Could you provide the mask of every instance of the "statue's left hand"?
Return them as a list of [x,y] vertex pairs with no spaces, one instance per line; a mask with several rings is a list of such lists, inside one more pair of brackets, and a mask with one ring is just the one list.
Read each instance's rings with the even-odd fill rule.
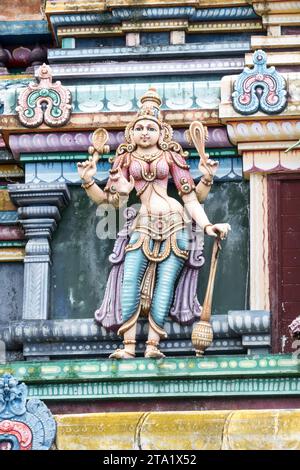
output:
[[132,190],[134,187],[134,179],[132,175],[130,175],[130,181],[128,181],[126,177],[123,174],[120,168],[118,168],[118,170],[116,174],[110,176],[111,183],[110,188],[114,187],[114,189],[122,196],[130,195],[129,194]]
[[206,234],[215,237],[220,237],[221,240],[227,239],[228,233],[231,229],[231,226],[227,223],[219,223],[217,224],[216,224],[209,226],[206,227]]

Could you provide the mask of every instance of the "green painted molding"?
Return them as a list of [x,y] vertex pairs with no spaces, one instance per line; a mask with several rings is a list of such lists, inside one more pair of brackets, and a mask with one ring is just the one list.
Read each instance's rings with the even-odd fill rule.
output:
[[71,400],[93,399],[104,400],[164,397],[227,396],[296,396],[300,395],[300,360],[290,355],[235,356],[231,355],[200,358],[192,357],[168,358],[157,360],[146,359],[142,358],[124,361],[119,361],[107,359],[91,360],[67,360],[39,362],[15,362],[0,367],[0,375],[9,372],[28,385],[30,397],[37,397],[44,400]]
[[[23,162],[50,161],[80,161],[84,160],[88,158],[88,152],[53,152],[49,153],[20,153],[20,161]],[[112,153],[108,154],[103,154],[100,159],[109,160],[107,159],[115,155]]]
[[0,248],[3,247],[24,247],[26,245],[26,241],[0,241]]
[[30,397],[37,397],[44,400],[80,400],[89,398],[102,400],[143,398],[156,397],[167,397],[224,396],[228,395],[233,396],[283,396],[300,395],[300,360],[290,355],[233,356],[208,356],[202,359],[194,357],[167,358],[156,360],[140,358],[124,361],[119,361],[107,359],[77,360],[66,360],[38,362],[16,362],[0,366],[0,376],[5,373],[10,373],[28,385]]
[[[35,153],[20,153],[20,161],[26,163],[30,162],[49,161],[80,161],[85,160],[88,156],[88,152],[56,152],[42,153],[39,152]],[[232,148],[210,148],[206,150],[209,155],[213,158],[220,157],[237,157],[238,153],[236,149]],[[189,158],[199,159],[199,156],[197,152],[192,150],[193,151],[189,151]],[[100,158],[103,160],[107,160],[110,158],[115,156],[115,153],[111,152],[113,153],[105,154]]]
[[30,383],[56,381],[74,382],[82,380],[111,380],[140,379],[142,374],[143,379],[154,379],[186,377],[190,378],[197,377],[212,377],[259,376],[263,375],[273,376],[300,375],[300,359],[296,359],[291,355],[271,355],[243,356],[228,355],[224,356],[208,356],[204,358],[190,357],[169,357],[159,360],[139,358],[121,361],[106,359],[77,359],[37,362],[15,362],[0,366],[0,374],[11,373],[20,379]]
[[148,381],[144,380],[127,381],[119,382],[114,381],[67,383],[41,384],[29,385],[29,397],[38,398],[44,400],[79,400],[96,399],[103,400],[156,398],[161,397],[175,398],[182,397],[186,398],[191,397],[253,396],[300,396],[300,381],[298,377],[275,378],[266,377],[264,378],[237,378],[233,379],[225,378],[196,380],[192,379],[152,380]]
[[[211,157],[239,157],[237,149],[233,148],[209,148],[205,150],[209,155]],[[199,159],[199,155],[197,151],[194,150],[190,151],[188,149],[189,154],[189,158],[194,158]]]
[[103,399],[160,397],[195,396],[213,396],[274,395],[278,396],[291,395],[300,395],[300,360],[290,355],[275,355],[233,356],[208,356],[202,359],[194,357],[166,358],[158,360],[140,358],[121,361],[105,359],[93,360],[66,360],[38,362],[16,362],[0,366],[0,375],[9,372],[28,385],[30,396],[49,400],[88,399]]

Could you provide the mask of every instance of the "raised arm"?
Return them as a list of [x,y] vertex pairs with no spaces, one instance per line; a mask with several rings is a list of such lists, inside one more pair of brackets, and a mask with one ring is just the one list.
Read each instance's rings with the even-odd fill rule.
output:
[[200,180],[196,187],[196,194],[198,199],[200,203],[203,203],[207,196],[210,190],[213,183],[213,178],[218,168],[219,163],[210,159],[208,154],[205,151],[205,142],[208,137],[208,132],[207,127],[198,121],[195,121],[190,124],[189,129],[185,134],[188,141],[190,145],[194,145],[198,152],[200,158],[198,167],[200,172],[203,175]]
[[183,200],[185,209],[191,217],[204,231],[208,235],[216,237],[220,236],[221,239],[226,238],[228,231],[230,228],[229,224],[212,224],[209,220],[203,208],[199,202],[195,190],[195,185],[189,170],[189,167],[182,156],[174,152],[171,152],[170,171],[179,194]]
[[106,185],[104,191],[107,195],[108,202],[114,205],[114,207],[119,208],[123,206],[127,202],[130,193],[134,187],[134,179],[129,173],[128,166],[129,168],[129,158],[128,154],[122,154],[124,155],[119,155],[115,158],[112,169],[110,171],[110,175]]
[[89,159],[83,162],[79,162],[77,165],[79,175],[83,182],[82,186],[85,190],[89,198],[98,205],[103,203],[108,202],[107,195],[95,182],[94,177],[97,171],[96,162],[91,155]]
[[104,203],[111,203],[116,209],[122,206],[127,202],[129,193],[130,193],[134,186],[134,180],[132,176],[130,177],[130,181],[128,181],[128,169],[126,165],[124,165],[124,160],[125,156],[117,156],[114,162],[106,185],[104,191],[96,184],[93,178],[97,172],[95,159],[91,156],[89,159],[82,163],[78,163],[78,171],[80,176],[83,181],[82,187],[86,190],[86,192],[90,199],[98,205]]
[[209,158],[209,155],[207,155],[207,159],[204,166],[202,159],[200,158],[198,169],[203,174],[195,189],[198,200],[201,204],[205,201],[211,189],[213,182],[214,176],[220,163]]

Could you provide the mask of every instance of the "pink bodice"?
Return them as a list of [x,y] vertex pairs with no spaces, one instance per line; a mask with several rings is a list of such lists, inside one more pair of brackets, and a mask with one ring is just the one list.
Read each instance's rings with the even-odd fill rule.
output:
[[[130,176],[133,176],[137,193],[139,195],[151,184],[155,183],[167,188],[169,174],[173,177],[175,185],[178,190],[180,195],[187,194],[193,190],[195,186],[187,164],[182,156],[177,153],[169,151],[165,151],[157,158],[150,162],[135,157],[134,154],[127,154],[117,157],[114,162],[112,172],[121,167],[123,174],[128,180]],[[111,183],[108,181],[107,186]]]
[[168,178],[169,174],[169,166],[164,156],[163,156],[150,163],[133,158],[132,157],[131,162],[129,168],[129,175],[132,175],[135,181],[135,188],[138,193],[143,190],[144,186],[148,183],[156,183],[161,185],[167,187]]

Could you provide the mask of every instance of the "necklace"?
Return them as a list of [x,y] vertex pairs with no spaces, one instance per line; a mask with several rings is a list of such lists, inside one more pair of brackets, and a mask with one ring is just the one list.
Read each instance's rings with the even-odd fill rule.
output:
[[[163,151],[162,150],[158,150],[157,152],[150,154],[145,154],[133,153],[134,157],[142,162],[149,164],[150,164],[149,169],[145,168],[145,165],[142,163],[140,163],[141,171],[144,181],[151,182],[155,180],[156,178],[156,169],[158,162],[158,158],[161,157]],[[154,162],[153,167],[152,166],[153,161]]]
[[136,152],[133,153],[133,156],[138,159],[141,160],[148,162],[152,162],[153,161],[157,158],[160,157],[163,151],[159,149],[159,150],[154,153],[148,154],[143,154]]

